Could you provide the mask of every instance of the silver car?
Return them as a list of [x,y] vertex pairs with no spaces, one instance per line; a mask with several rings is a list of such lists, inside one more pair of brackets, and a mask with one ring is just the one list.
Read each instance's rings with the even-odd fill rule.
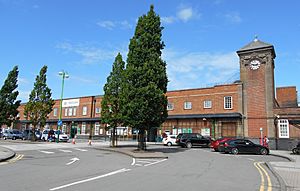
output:
[[6,129],[8,130],[4,130],[3,137],[5,140],[8,139],[16,140],[17,139],[22,139],[23,137],[22,131],[21,133],[19,130],[11,129],[13,130],[9,129]]

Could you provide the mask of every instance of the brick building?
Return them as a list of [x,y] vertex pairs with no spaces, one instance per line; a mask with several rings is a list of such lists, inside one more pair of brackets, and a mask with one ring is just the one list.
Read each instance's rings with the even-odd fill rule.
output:
[[[256,39],[237,51],[240,61],[240,80],[231,84],[217,85],[213,87],[170,91],[167,92],[168,102],[168,119],[159,127],[154,127],[148,134],[150,140],[154,140],[156,135],[158,135],[165,131],[169,131],[172,134],[177,134],[183,132],[197,132],[214,137],[245,137],[258,142],[261,136],[268,136],[270,140],[270,144],[271,148],[287,149],[292,147],[300,137],[300,108],[298,104],[296,87],[283,87],[277,88],[275,95],[274,74],[275,64],[274,60],[276,56],[274,46]],[[78,134],[87,136],[91,133],[95,136],[103,136],[107,134],[105,130],[105,125],[100,123],[101,103],[102,96],[90,96],[76,98],[64,99],[62,112],[63,130],[68,133],[72,125],[78,126]],[[59,106],[60,100],[56,100],[53,110],[50,114],[46,128],[52,128],[56,129],[59,113]],[[19,107],[20,115],[20,120],[19,124],[20,128],[28,128],[29,124],[25,119],[23,113],[24,104]],[[119,132],[130,136],[133,133],[127,128],[121,127]]]

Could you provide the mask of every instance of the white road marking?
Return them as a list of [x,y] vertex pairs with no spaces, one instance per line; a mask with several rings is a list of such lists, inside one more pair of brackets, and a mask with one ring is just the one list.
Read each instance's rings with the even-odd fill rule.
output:
[[133,159],[133,163],[132,161],[131,165],[134,165],[136,161],[134,157]]
[[73,148],[76,150],[84,152],[88,151],[89,150],[77,148]]
[[255,161],[255,160],[251,158],[246,158],[251,161]]
[[66,164],[67,165],[69,165],[74,163],[75,162],[81,160],[78,158],[71,158],[73,159],[69,159],[72,161]]
[[57,190],[72,186],[79,184],[80,184],[91,181],[99,179],[110,176],[120,173],[126,172],[132,170],[130,169],[123,168],[123,169],[118,170],[102,175],[91,178],[86,179],[79,181],[78,181],[68,184],[53,188],[49,189],[51,191]]
[[47,151],[40,150],[38,151],[46,154],[53,154],[55,152]]
[[156,164],[162,162],[166,161],[168,159],[164,159],[159,161],[157,161],[143,166],[148,166]]
[[71,150],[67,150],[59,149],[59,151],[67,153],[71,153],[72,151]]

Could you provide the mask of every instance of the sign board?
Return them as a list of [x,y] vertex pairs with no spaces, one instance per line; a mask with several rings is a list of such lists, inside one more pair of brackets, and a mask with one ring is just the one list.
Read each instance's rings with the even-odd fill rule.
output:
[[205,128],[201,129],[201,135],[204,136],[210,136],[210,128]]
[[62,125],[62,121],[60,119],[57,123],[58,126],[61,126]]
[[62,103],[62,107],[74,107],[79,106],[80,100],[81,99],[71,99],[67,100],[63,100]]

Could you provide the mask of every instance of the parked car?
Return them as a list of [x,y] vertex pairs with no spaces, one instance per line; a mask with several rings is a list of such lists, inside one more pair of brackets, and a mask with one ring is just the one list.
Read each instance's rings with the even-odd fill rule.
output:
[[181,133],[177,136],[176,143],[182,147],[190,148],[194,146],[204,146],[209,147],[211,141],[210,137],[205,137],[203,136],[199,133]]
[[224,137],[222,138],[220,138],[216,140],[211,141],[211,145],[210,146],[213,150],[214,148],[214,151],[218,152],[219,150],[219,148],[218,148],[220,144],[221,144],[229,140],[233,139],[234,138]]
[[46,141],[55,141],[55,134],[54,130],[46,129],[42,132],[41,139],[41,140]]
[[57,131],[54,131],[55,137],[55,139],[57,139],[59,135],[59,141],[62,142],[68,142],[69,140],[69,136],[63,132],[59,130],[55,130]]
[[300,154],[300,142],[298,142],[297,146],[292,149],[292,153],[295,154]]
[[226,141],[224,144],[224,151],[230,153],[234,154],[245,153],[258,154],[265,155],[269,154],[269,149],[266,147],[259,144],[256,144],[246,139],[231,139],[233,140]]
[[163,138],[163,140],[162,141],[164,145],[171,146],[176,144],[176,141],[177,135],[167,135],[167,137]]
[[23,140],[32,140],[32,139],[36,140],[37,138],[33,132],[32,130],[27,130],[29,129],[23,131]]
[[17,139],[22,139],[23,137],[22,131],[21,133],[19,130],[13,129],[6,129],[5,131],[4,129],[3,137],[5,140],[8,139],[16,140]]

